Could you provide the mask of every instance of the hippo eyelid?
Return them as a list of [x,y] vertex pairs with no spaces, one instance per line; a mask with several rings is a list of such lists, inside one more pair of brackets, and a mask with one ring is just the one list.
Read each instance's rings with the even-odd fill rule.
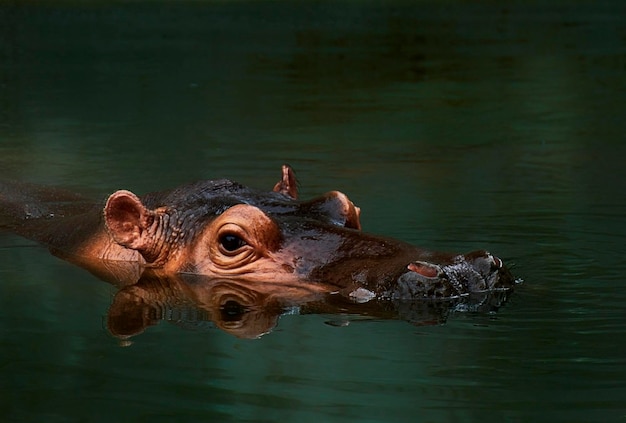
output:
[[247,245],[246,241],[236,234],[228,232],[219,235],[219,240],[220,248],[224,250],[223,252],[227,254],[229,253],[233,253],[237,251],[242,247]]
[[239,255],[243,249],[248,249],[252,246],[249,240],[249,236],[244,228],[236,224],[230,222],[223,225],[217,230],[217,234],[215,240],[219,252],[225,256],[233,257]]

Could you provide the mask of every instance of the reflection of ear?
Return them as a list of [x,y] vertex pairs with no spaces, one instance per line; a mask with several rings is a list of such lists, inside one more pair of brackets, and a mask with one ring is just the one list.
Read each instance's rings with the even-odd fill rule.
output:
[[116,242],[125,247],[137,250],[144,248],[145,241],[142,236],[145,230],[150,227],[154,219],[155,213],[147,209],[136,195],[129,191],[121,190],[112,194],[107,201],[104,210],[105,224]]
[[296,181],[295,173],[289,165],[285,164],[282,167],[282,176],[280,181],[274,186],[273,191],[275,192],[279,192],[295,200],[298,196],[297,179]]
[[112,335],[122,339],[125,339],[142,333],[147,327],[155,325],[159,322],[157,317],[158,313],[155,307],[147,303],[143,298],[144,293],[132,286],[130,289],[122,290],[118,292],[115,296],[107,314],[107,328]]

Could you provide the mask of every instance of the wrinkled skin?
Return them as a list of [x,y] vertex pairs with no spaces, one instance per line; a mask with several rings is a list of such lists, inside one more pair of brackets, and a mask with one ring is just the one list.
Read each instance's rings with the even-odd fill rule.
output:
[[145,267],[156,269],[164,275],[191,274],[258,283],[265,282],[277,287],[308,283],[318,292],[336,292],[359,304],[374,300],[397,300],[427,298],[453,298],[476,292],[512,288],[514,280],[502,261],[483,250],[463,255],[431,252],[400,241],[361,232],[360,211],[343,193],[333,191],[309,201],[299,201],[294,173],[289,166],[283,166],[281,179],[271,192],[258,191],[228,180],[204,181],[182,186],[171,191],[148,194],[141,198],[129,191],[121,190],[111,194],[104,205],[94,205],[79,196],[61,191],[30,187],[0,186],[0,224],[20,234],[49,246],[54,253],[91,270],[103,278],[119,285],[135,284]]

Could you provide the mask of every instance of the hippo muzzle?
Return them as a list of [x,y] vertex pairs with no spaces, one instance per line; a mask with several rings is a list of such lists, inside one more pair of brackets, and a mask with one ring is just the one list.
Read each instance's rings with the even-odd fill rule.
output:
[[407,270],[398,277],[397,282],[382,296],[390,299],[429,298],[455,298],[475,292],[480,292],[501,289],[509,289],[514,282],[510,271],[505,267],[500,259],[485,251],[478,251],[463,255],[454,256],[450,263],[438,264],[422,261],[414,261],[407,266]]

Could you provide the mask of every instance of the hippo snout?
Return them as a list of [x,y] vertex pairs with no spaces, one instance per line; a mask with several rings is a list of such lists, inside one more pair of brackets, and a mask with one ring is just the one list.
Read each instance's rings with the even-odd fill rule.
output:
[[425,261],[413,261],[407,265],[407,271],[400,275],[395,286],[389,291],[387,296],[392,299],[439,298],[453,298],[476,292],[511,288],[514,283],[512,276],[501,260],[485,251],[477,251],[468,254],[455,256],[450,262],[437,264]]

